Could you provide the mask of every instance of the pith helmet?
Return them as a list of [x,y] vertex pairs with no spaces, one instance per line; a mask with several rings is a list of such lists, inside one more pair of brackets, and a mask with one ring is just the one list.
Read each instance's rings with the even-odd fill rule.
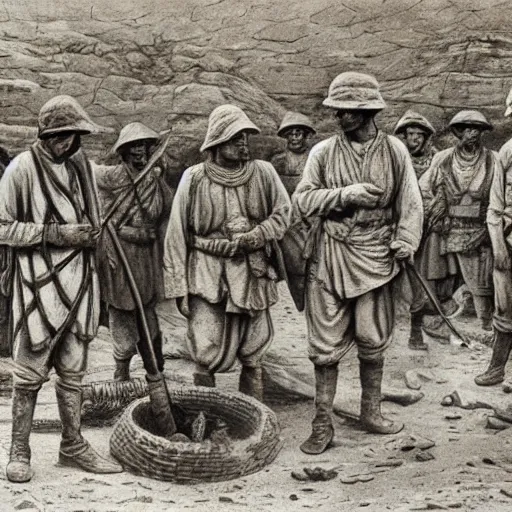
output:
[[345,72],[340,74],[331,82],[328,93],[328,97],[323,101],[323,105],[337,109],[352,109],[381,110],[385,108],[386,104],[383,99],[379,90],[379,85],[376,79],[372,76],[357,72]]
[[43,138],[63,132],[75,132],[84,134],[106,132],[110,130],[93,122],[78,101],[72,97],[67,95],[61,95],[53,98],[43,105],[39,113],[38,120],[39,138]]
[[282,122],[278,130],[277,135],[283,137],[287,129],[294,127],[301,127],[307,129],[315,135],[316,132],[310,119],[306,116],[300,113],[288,111],[283,118]]
[[113,147],[112,151],[116,152],[124,145],[136,141],[149,139],[158,140],[159,138],[158,133],[146,126],[142,123],[138,122],[133,122],[123,127],[116,142]]
[[408,110],[397,123],[394,129],[394,134],[398,134],[404,132],[407,127],[413,127],[411,126],[419,127],[426,131],[430,135],[434,134],[435,130],[431,123],[422,115],[418,113],[411,110]]
[[510,117],[508,116],[512,115],[512,89],[511,89],[508,94],[506,100],[506,106],[505,117]]
[[230,140],[237,134],[245,130],[255,133],[260,133],[259,129],[248,117],[242,109],[234,105],[226,104],[216,108],[210,113],[208,127],[205,139],[200,149],[202,151],[213,147]]
[[480,127],[485,130],[492,130],[493,128],[492,124],[489,122],[481,112],[474,110],[465,110],[457,113],[452,119],[449,124],[449,127],[452,128],[458,125],[475,125]]

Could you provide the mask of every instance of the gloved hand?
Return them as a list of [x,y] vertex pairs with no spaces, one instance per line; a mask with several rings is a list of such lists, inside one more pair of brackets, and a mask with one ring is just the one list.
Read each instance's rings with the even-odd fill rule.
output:
[[357,183],[359,184],[348,185],[341,190],[340,201],[343,207],[353,205],[368,208],[374,208],[377,204],[383,192],[383,190],[372,184],[368,183]]
[[139,244],[146,244],[155,240],[156,240],[156,230],[151,228],[135,227],[125,226],[121,226],[117,231],[119,237],[123,240],[127,242]]
[[47,226],[46,237],[46,241],[51,244],[59,247],[80,248],[84,248],[95,247],[99,238],[100,230],[99,228],[86,224],[62,224],[52,223]]
[[410,244],[406,242],[399,240],[394,240],[390,245],[391,252],[394,251],[394,257],[398,260],[405,260],[413,264],[414,256],[414,251]]
[[260,249],[264,247],[266,243],[266,239],[265,239],[262,231],[259,227],[255,227],[255,228],[245,233],[241,233],[233,236],[234,240],[238,241],[239,247],[244,251],[248,252],[252,252]]

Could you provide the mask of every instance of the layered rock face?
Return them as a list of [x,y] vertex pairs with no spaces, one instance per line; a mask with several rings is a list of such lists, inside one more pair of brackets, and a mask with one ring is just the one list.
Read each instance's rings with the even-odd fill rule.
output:
[[440,147],[451,142],[443,127],[456,111],[465,108],[480,108],[497,126],[489,141],[495,148],[509,136],[512,127],[503,117],[505,96],[512,85],[512,3],[495,0],[344,0],[317,0],[310,2],[299,0],[132,0],[4,0],[0,5],[0,141],[14,153],[24,149],[34,138],[37,113],[44,101],[57,94],[71,94],[79,99],[96,121],[114,129],[110,136],[88,137],[86,144],[94,156],[99,156],[115,140],[115,133],[127,122],[139,120],[158,130],[173,129],[171,154],[177,171],[196,160],[211,109],[223,103],[234,103],[245,109],[264,134],[254,138],[256,156],[266,158],[279,149],[282,142],[273,135],[287,108],[309,114],[319,126],[319,139],[329,135],[336,128],[331,114],[321,104],[331,79],[342,71],[352,70],[372,73],[380,82],[389,108],[378,115],[379,124],[389,130],[406,109],[413,108],[426,115],[440,131]]

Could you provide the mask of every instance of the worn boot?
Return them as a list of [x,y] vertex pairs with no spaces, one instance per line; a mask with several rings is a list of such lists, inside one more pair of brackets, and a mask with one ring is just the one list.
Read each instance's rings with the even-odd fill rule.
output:
[[312,432],[308,439],[300,446],[301,451],[308,454],[320,454],[324,452],[332,441],[334,436],[334,430],[331,417],[336,390],[338,374],[338,366],[315,366],[315,374],[316,392],[315,401],[316,413],[312,423]]
[[80,431],[81,421],[82,391],[75,387],[64,384],[59,380],[55,385],[58,407],[62,425],[62,435],[59,453],[59,463],[66,466],[79,468],[88,472],[100,474],[118,473],[123,471],[123,468],[118,464],[98,454],[82,436]]
[[243,365],[241,371],[239,383],[239,391],[255,398],[261,402],[263,402],[263,383],[262,370],[261,366],[255,367],[250,367]]
[[215,375],[208,370],[209,369],[196,363],[196,369],[193,375],[193,381],[195,386],[214,387],[216,386],[215,379]]
[[360,422],[363,427],[367,432],[382,434],[395,434],[399,432],[403,429],[404,425],[400,422],[395,423],[383,417],[381,413],[381,389],[383,373],[383,360],[379,361],[368,361],[360,359],[360,378],[362,390]]
[[424,351],[428,350],[428,346],[425,343],[423,339],[422,325],[423,319],[423,312],[416,312],[411,314],[411,328],[408,346],[411,350],[420,350]]
[[30,465],[31,452],[29,444],[29,439],[38,391],[15,388],[13,390],[12,413],[12,438],[9,462],[6,469],[6,475],[9,481],[17,483],[22,483],[30,481],[33,475],[33,472]]
[[488,367],[485,372],[475,377],[475,383],[480,386],[491,386],[503,382],[505,375],[505,367],[508,361],[512,347],[512,333],[508,333],[497,331],[496,330],[491,360]]
[[116,365],[113,377],[115,381],[126,381],[130,380],[130,367],[131,357],[122,360],[115,359],[115,365]]

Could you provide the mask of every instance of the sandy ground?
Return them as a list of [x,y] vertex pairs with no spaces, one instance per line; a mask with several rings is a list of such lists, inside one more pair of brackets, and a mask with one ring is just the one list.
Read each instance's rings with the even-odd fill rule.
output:
[[[512,487],[512,474],[496,465],[483,463],[485,456],[495,460],[512,457],[512,430],[494,431],[485,428],[489,409],[466,410],[441,406],[441,398],[457,389],[462,397],[504,406],[512,402],[499,386],[488,389],[477,388],[472,379],[486,364],[490,354],[488,347],[477,344],[465,349],[453,344],[443,345],[429,339],[429,353],[413,353],[407,347],[407,319],[397,323],[395,341],[388,353],[384,383],[395,388],[405,388],[404,377],[406,371],[419,368],[427,370],[421,381],[422,400],[408,408],[387,402],[382,405],[386,415],[406,423],[405,431],[393,436],[367,435],[352,421],[335,418],[335,446],[320,456],[306,456],[297,448],[309,433],[313,410],[312,400],[294,401],[280,400],[269,403],[279,417],[284,445],[275,462],[259,473],[236,480],[213,484],[179,485],[138,477],[128,473],[106,476],[98,476],[57,466],[59,433],[33,433],[31,440],[35,478],[28,484],[10,484],[3,474],[10,442],[10,398],[0,396],[0,510],[53,511],[71,512],[102,511],[144,512],[157,511],[285,511],[303,509],[330,511],[378,511],[443,510],[512,511]],[[304,318],[293,309],[289,296],[284,292],[282,302],[274,308],[276,343],[290,364],[312,377],[312,367],[307,358]],[[341,364],[338,395],[345,408],[357,414],[359,405],[358,367],[355,352],[351,351]],[[89,380],[108,378],[112,372],[108,333],[102,331],[100,338],[92,343]],[[326,482],[299,482],[290,477],[292,472],[306,467],[340,468],[336,479]],[[35,417],[57,417],[52,380],[42,390]],[[428,451],[435,457],[423,463],[416,459],[419,449],[401,450],[411,435],[432,440],[436,445]],[[112,427],[100,429],[84,428],[84,434],[95,447],[107,451]],[[166,372],[190,379],[190,364],[178,360],[168,360]],[[237,378],[236,371],[217,378],[220,389],[236,390]],[[343,484],[341,477],[364,473],[374,476],[373,481]],[[402,466],[379,468],[375,473],[375,463],[397,458],[403,461]],[[140,363],[134,362],[135,373],[141,374]],[[476,323],[464,326],[470,332],[476,328]],[[455,412],[454,419],[446,418]]]

